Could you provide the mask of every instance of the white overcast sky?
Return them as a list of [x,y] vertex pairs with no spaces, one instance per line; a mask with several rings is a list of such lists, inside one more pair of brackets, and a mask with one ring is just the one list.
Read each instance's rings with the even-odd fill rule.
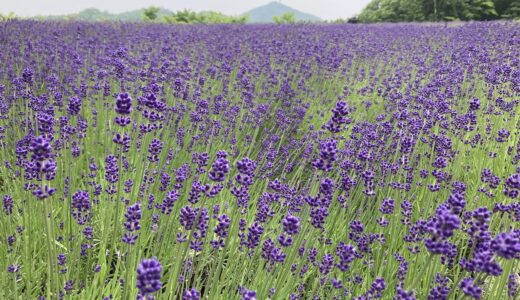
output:
[[[273,0],[184,0],[182,1],[174,0],[62,0],[0,0],[0,13],[14,12],[16,15],[25,16],[65,14],[78,12],[83,9],[93,7],[115,13],[127,11],[150,6],[151,5],[160,6],[171,10],[190,9],[195,11],[210,10],[218,11],[226,14],[237,15],[247,11],[258,6],[265,4]],[[347,18],[359,13],[370,0],[283,0],[279,2],[301,11],[312,14],[324,19],[328,19]]]

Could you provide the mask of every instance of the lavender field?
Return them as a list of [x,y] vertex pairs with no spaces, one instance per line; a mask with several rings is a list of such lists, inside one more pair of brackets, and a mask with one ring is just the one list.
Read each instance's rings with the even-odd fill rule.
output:
[[0,195],[3,205],[0,211],[0,299],[511,299],[520,298],[520,23],[463,23],[451,26],[429,24],[359,25],[181,25],[15,21],[0,22]]

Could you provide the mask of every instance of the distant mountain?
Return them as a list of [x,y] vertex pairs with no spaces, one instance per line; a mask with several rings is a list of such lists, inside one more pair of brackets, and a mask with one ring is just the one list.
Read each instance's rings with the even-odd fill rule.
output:
[[[74,14],[45,16],[42,18],[51,19],[66,19],[70,20],[91,21],[131,21],[135,22],[142,21],[142,17],[144,9],[133,10],[117,14],[112,13],[94,8],[88,8]],[[162,20],[164,16],[168,16],[173,14],[173,12],[167,9],[161,8],[157,14],[157,19]]]
[[[37,16],[36,18],[44,19],[51,19],[89,21],[93,22],[98,21],[123,21],[138,22],[142,21],[143,13],[145,9],[140,9],[119,13],[112,13],[107,11],[103,11],[96,8],[87,8],[77,13],[65,15]],[[249,16],[248,23],[273,23],[273,17],[282,15],[286,13],[292,13],[297,21],[322,21],[319,17],[299,11],[278,2],[271,2],[267,4],[253,9],[243,14]],[[170,16],[176,12],[174,12],[161,7],[157,15],[157,20],[163,21],[164,16]]]
[[281,15],[285,13],[293,13],[297,21],[322,21],[319,17],[306,13],[297,10],[278,2],[271,2],[267,4],[259,7],[257,7],[245,13],[249,15],[249,23],[270,23],[274,22],[273,17]]

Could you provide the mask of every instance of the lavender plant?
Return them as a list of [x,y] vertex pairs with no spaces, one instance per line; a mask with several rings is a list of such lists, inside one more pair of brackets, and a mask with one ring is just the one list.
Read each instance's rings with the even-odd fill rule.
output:
[[453,26],[407,24],[365,25],[255,25],[175,26],[151,24],[10,21],[0,23],[0,180],[0,237],[1,299],[483,299],[517,299],[520,272],[520,28],[518,23],[470,23]]

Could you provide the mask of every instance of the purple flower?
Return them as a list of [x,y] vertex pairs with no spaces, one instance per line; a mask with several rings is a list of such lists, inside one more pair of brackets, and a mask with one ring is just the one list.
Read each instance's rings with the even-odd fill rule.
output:
[[293,244],[293,240],[291,236],[284,233],[282,233],[277,239],[281,246],[286,247],[287,247]]
[[256,291],[250,290],[247,289],[242,287],[240,290],[240,293],[242,297],[241,300],[256,300],[257,298],[257,296]]
[[454,192],[448,197],[447,203],[450,207],[453,213],[456,214],[460,214],[464,209],[466,205],[466,202],[462,193]]
[[33,71],[30,67],[26,67],[23,69],[22,76],[22,80],[26,83],[31,84],[33,81],[33,75],[34,75]]
[[66,264],[66,258],[65,254],[62,253],[57,256],[58,264],[58,265],[63,266]]
[[447,300],[450,292],[450,288],[447,287],[448,280],[439,273],[436,276],[436,280],[435,280],[438,285],[432,288],[430,291],[428,296],[428,300]]
[[43,136],[39,136],[34,138],[31,142],[29,149],[31,150],[32,154],[32,159],[37,162],[43,162],[48,160],[52,158],[53,156],[52,152],[51,141],[47,138]]
[[191,208],[190,206],[186,206],[180,209],[180,223],[184,228],[186,230],[191,230],[195,221],[198,211],[198,209]]
[[332,278],[331,281],[332,286],[336,289],[343,289],[343,284],[341,280],[338,280],[334,278]]
[[44,187],[41,186],[37,188],[37,189],[33,191],[33,195],[35,195],[39,200],[43,200],[55,194],[56,190],[55,188],[50,187],[46,185],[42,186]]
[[203,209],[199,209],[200,213],[197,220],[197,224],[196,228],[200,231],[199,232],[194,234],[195,239],[196,238],[202,238],[206,237],[207,230],[210,217],[209,218],[208,210],[205,208],[201,208]]
[[464,294],[475,299],[481,299],[482,291],[482,289],[476,285],[473,284],[473,278],[469,277],[462,279],[462,280],[459,285],[459,287],[463,290]]
[[331,254],[325,254],[322,259],[322,260],[319,265],[319,269],[320,273],[324,276],[329,274],[332,269],[334,261],[334,256]]
[[512,175],[505,181],[504,190],[504,194],[508,197],[514,199],[515,199],[520,196],[520,173],[516,173]]
[[337,151],[337,140],[330,139],[319,143],[319,157],[312,162],[312,166],[319,170],[331,171],[333,167],[333,163],[336,161],[338,149]]
[[237,168],[239,172],[239,174],[237,174],[235,178],[238,183],[242,185],[249,186],[253,184],[253,179],[254,173],[257,167],[255,161],[247,157],[237,162]]
[[372,283],[370,289],[368,290],[368,294],[373,296],[375,298],[380,298],[381,296],[382,291],[386,288],[386,283],[384,279],[385,278],[378,277]]
[[498,131],[498,136],[495,140],[500,143],[501,142],[506,142],[510,135],[510,133],[507,129],[503,128]]
[[119,93],[116,99],[116,104],[115,111],[119,114],[123,115],[127,115],[131,113],[132,111],[132,100],[130,96],[126,93]]
[[131,138],[127,133],[119,134],[121,133],[116,133],[113,139],[111,140],[115,143],[119,145],[121,145],[123,152],[128,152],[130,148]]
[[10,215],[12,213],[13,205],[14,207],[13,198],[9,195],[5,195],[3,198],[3,208],[4,212],[6,215]]
[[159,155],[162,150],[163,146],[162,142],[160,140],[156,139],[155,139],[151,141],[151,142],[148,149],[149,154],[148,157],[147,157],[150,162],[158,162],[159,160]]
[[256,170],[257,166],[254,160],[251,159],[246,157],[241,160],[237,162],[237,167],[238,171],[242,174],[251,175],[249,176],[253,175],[255,170]]
[[140,221],[142,217],[141,207],[140,206],[140,202],[138,202],[133,205],[127,207],[127,211],[124,216],[125,216],[126,220],[124,223],[124,226],[128,232],[123,236],[122,241],[128,244],[134,244],[138,236],[133,232],[140,230]]
[[226,238],[228,234],[228,229],[230,225],[231,220],[227,215],[223,214],[217,218],[218,222],[218,223],[215,228],[214,231],[220,238]]
[[469,105],[470,109],[473,110],[478,110],[480,107],[480,100],[476,98],[474,98],[470,100]]
[[82,103],[82,101],[80,98],[76,97],[73,97],[69,99],[69,102],[67,110],[70,115],[78,115],[80,111]]
[[190,290],[185,290],[183,294],[182,300],[199,300],[201,295],[200,294],[197,290],[198,289],[193,288]]
[[350,268],[350,264],[353,262],[356,257],[356,250],[354,246],[340,242],[339,242],[337,247],[336,250],[336,254],[339,258],[340,262],[336,265],[341,271],[345,272]]
[[518,291],[519,283],[518,279],[519,277],[518,275],[513,273],[508,276],[508,296],[512,298],[514,298]]
[[513,231],[500,233],[491,241],[491,247],[495,253],[497,255],[506,259],[519,258],[520,250],[520,231]]
[[443,239],[446,239],[452,236],[454,231],[460,227],[461,222],[458,216],[452,213],[446,208],[446,207],[442,206],[437,209],[436,214],[426,225],[426,230],[430,233],[435,237]]
[[325,224],[325,220],[329,213],[328,209],[325,207],[319,207],[312,209],[310,215],[311,219],[311,223],[314,227],[319,229],[323,229],[323,225]]
[[364,229],[364,226],[362,222],[358,220],[353,220],[349,225],[350,228],[353,233],[363,233]]
[[342,131],[343,129],[343,124],[348,124],[351,120],[345,117],[349,114],[349,109],[347,103],[343,101],[339,101],[338,103],[337,101],[335,108],[331,110],[333,114],[331,118],[323,127],[333,133],[337,133]]
[[20,266],[15,264],[13,264],[8,266],[7,271],[10,273],[16,273],[20,270]]
[[413,291],[408,291],[404,290],[402,286],[398,284],[397,288],[396,297],[395,295],[394,300],[415,300],[416,298]]
[[132,205],[127,208],[127,212],[125,214],[126,221],[124,225],[127,231],[136,231],[140,229],[140,227],[139,223],[142,216],[140,204],[140,202],[138,202],[133,205]]
[[161,263],[154,257],[150,259],[143,259],[139,265],[137,269],[137,287],[139,290],[139,295],[145,297],[161,289],[162,285],[161,279],[162,267]]
[[119,170],[118,161],[117,157],[116,157],[112,155],[108,155],[105,159],[105,179],[110,183],[116,183],[119,179]]
[[174,189],[175,190],[172,190],[167,193],[165,198],[160,206],[162,213],[168,215],[172,212],[173,208],[173,207],[179,196],[179,194],[178,190]]
[[225,175],[229,172],[230,168],[229,166],[229,162],[226,158],[222,157],[218,157],[213,164],[211,169],[208,175],[209,177],[212,181],[221,182],[225,180]]
[[122,127],[124,127],[130,124],[131,123],[131,119],[128,117],[120,116],[118,116],[114,118],[114,122]]
[[252,249],[258,246],[260,242],[260,237],[264,230],[264,228],[258,222],[254,222],[249,228],[249,233],[248,231],[246,246],[251,249]]
[[89,226],[87,226],[83,231],[83,233],[86,239],[89,240],[93,239],[94,230],[93,227]]
[[79,225],[82,225],[89,221],[90,217],[89,212],[91,205],[90,200],[90,196],[88,191],[79,190],[73,194],[72,199],[71,208],[71,212],[73,217]]
[[298,217],[292,215],[288,215],[283,219],[282,223],[284,232],[285,232],[290,235],[293,235],[298,233],[300,228],[300,221]]
[[387,198],[389,199],[384,199],[379,210],[381,213],[386,214],[392,214],[394,211],[395,202],[393,199]]

